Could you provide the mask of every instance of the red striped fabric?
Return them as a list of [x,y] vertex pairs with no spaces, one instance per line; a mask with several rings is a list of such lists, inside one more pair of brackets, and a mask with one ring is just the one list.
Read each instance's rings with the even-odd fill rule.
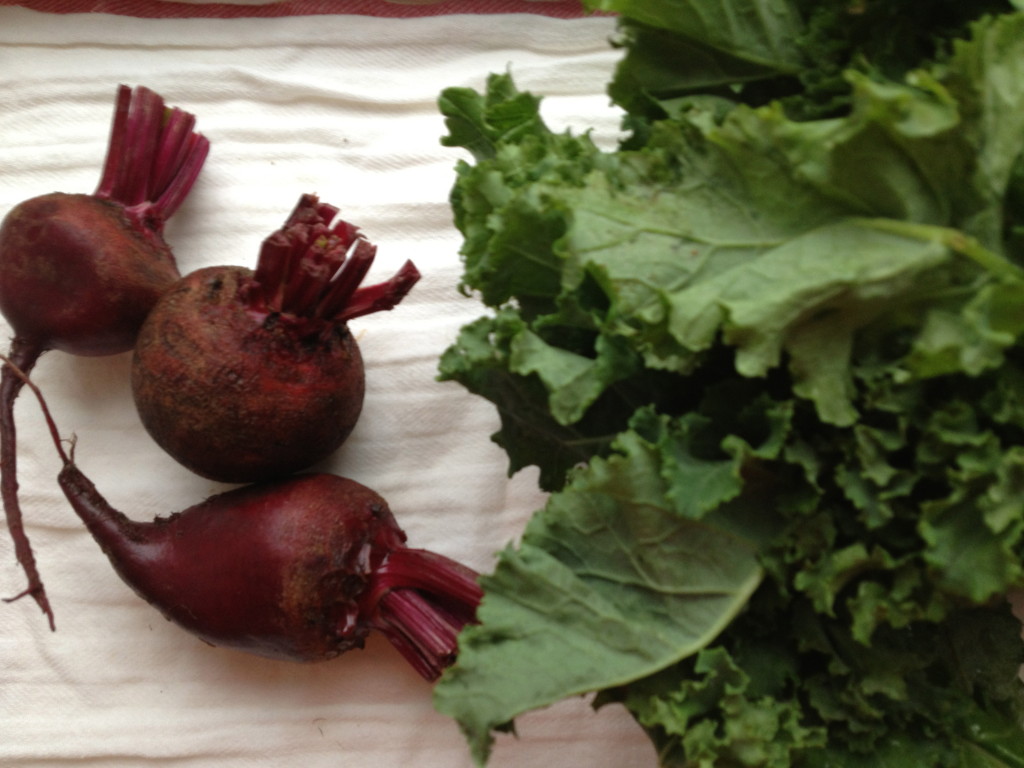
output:
[[590,15],[577,0],[435,0],[400,2],[393,0],[286,0],[258,5],[209,2],[190,3],[171,0],[0,0],[0,6],[18,6],[37,11],[62,14],[81,13],[103,13],[144,18],[216,18],[275,17],[326,14],[349,14],[382,17],[405,18],[467,13],[476,14],[525,13],[570,19]]

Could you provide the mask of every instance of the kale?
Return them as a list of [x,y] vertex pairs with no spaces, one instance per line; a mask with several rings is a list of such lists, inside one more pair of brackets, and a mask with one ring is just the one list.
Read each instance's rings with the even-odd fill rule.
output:
[[[441,376],[495,403],[502,422],[494,438],[508,453],[510,473],[535,464],[549,499],[483,581],[480,623],[462,632],[459,660],[436,687],[436,707],[459,721],[479,765],[487,760],[493,731],[509,728],[517,715],[572,695],[598,691],[595,705],[624,704],[651,736],[663,765],[672,768],[1024,767],[1021,625],[1007,597],[1024,587],[1024,274],[1020,261],[1024,110],[1024,12],[988,2],[970,24],[956,3],[933,3],[935,18],[898,46],[919,2],[863,3],[850,26],[834,21],[853,6],[825,3],[815,11],[781,2],[713,3],[616,2],[629,46],[611,89],[637,129],[615,151],[600,150],[587,134],[553,133],[540,118],[540,98],[517,90],[510,74],[490,76],[485,94],[457,87],[441,94],[449,146],[465,148],[451,196],[465,267],[461,288],[489,311],[462,331],[441,360]],[[731,56],[706,58],[683,91],[657,91],[649,68],[672,39],[695,42],[676,51],[692,65],[713,46]],[[811,50],[828,51],[845,88],[816,90],[803,63]],[[796,82],[792,94],[750,97],[758,67]],[[649,49],[638,24],[658,31],[664,42]]]

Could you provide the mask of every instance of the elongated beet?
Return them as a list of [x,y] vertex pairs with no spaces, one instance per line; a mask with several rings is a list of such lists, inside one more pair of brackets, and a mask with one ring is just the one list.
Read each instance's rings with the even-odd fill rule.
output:
[[[178,209],[195,182],[208,154],[209,142],[194,130],[195,116],[181,110],[166,107],[162,98],[148,88],[119,86],[107,154],[99,184],[92,195],[57,192],[32,198],[13,207],[0,225],[0,310],[14,331],[9,356],[23,371],[31,370],[39,356],[51,348],[78,355],[106,355],[130,351],[142,322],[158,298],[180,277],[173,255],[162,234],[165,221]],[[31,594],[54,627],[54,620],[22,520],[18,496],[15,428],[13,406],[23,383],[5,366],[0,378],[0,486],[7,523],[18,561],[27,575],[27,588],[11,600]]]
[[213,497],[180,513],[148,523],[134,522],[110,506],[73,462],[68,462],[58,477],[61,488],[122,579],[168,619],[212,645],[231,647],[267,657],[295,661],[321,661],[362,646],[370,631],[381,631],[423,677],[433,680],[455,659],[458,631],[473,619],[480,594],[475,572],[442,555],[405,546],[405,537],[382,496],[353,480],[328,474],[305,474],[270,483],[246,486]]
[[158,444],[184,466],[205,477],[226,482],[249,482],[285,475],[308,468],[337,449],[350,434],[361,412],[366,385],[360,349],[347,324],[351,319],[396,306],[421,276],[409,261],[389,281],[361,286],[377,252],[354,225],[335,219],[338,209],[305,194],[283,226],[264,241],[255,270],[229,266],[204,268],[186,276],[157,303],[139,333],[132,364],[132,392],[143,425]]
[[22,378],[37,396],[63,466],[57,481],[71,504],[122,579],[169,620],[212,645],[230,647],[266,657],[299,662],[323,661],[362,646],[370,632],[379,630],[424,678],[434,681],[456,657],[458,632],[473,620],[482,594],[475,571],[439,553],[406,547],[406,537],[381,495],[353,480],[325,473],[305,474],[228,491],[178,513],[138,523],[112,507],[64,449],[56,425],[38,388],[13,364],[11,373]]

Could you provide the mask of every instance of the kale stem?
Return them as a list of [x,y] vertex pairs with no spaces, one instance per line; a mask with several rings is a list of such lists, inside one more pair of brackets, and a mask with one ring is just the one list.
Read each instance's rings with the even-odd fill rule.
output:
[[917,240],[937,242],[958,254],[967,257],[992,274],[1002,279],[1014,282],[1024,282],[1024,269],[1011,262],[999,254],[985,247],[975,238],[962,231],[953,228],[892,219],[876,218],[864,220],[866,225],[878,230]]

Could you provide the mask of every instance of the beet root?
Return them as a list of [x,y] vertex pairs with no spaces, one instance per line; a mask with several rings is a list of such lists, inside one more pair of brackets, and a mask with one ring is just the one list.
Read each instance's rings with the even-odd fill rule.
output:
[[184,466],[201,475],[224,482],[247,482],[288,474],[311,466],[341,445],[355,427],[363,405],[365,382],[361,352],[346,325],[337,326],[311,342],[271,315],[255,319],[240,296],[252,280],[252,271],[241,267],[210,267],[188,274],[159,303],[140,334],[133,359],[132,376],[133,394],[141,421],[160,446]]
[[[184,110],[167,108],[161,97],[147,88],[119,86],[107,154],[99,184],[93,194],[51,193],[17,204],[0,223],[0,310],[14,331],[9,357],[25,372],[30,371],[41,354],[53,348],[78,355],[106,355],[130,351],[143,320],[157,300],[180,276],[174,258],[162,235],[164,222],[178,209],[195,182],[208,154],[209,142],[193,130],[195,118]],[[18,495],[16,459],[16,436],[13,408],[23,382],[5,365],[0,380],[0,492],[17,559],[27,576],[28,586],[10,601],[31,594],[54,628],[54,620],[23,524]]]
[[264,241],[255,271],[237,267],[209,267],[186,276],[156,304],[139,333],[132,362],[132,394],[142,423],[156,442],[181,464],[200,475],[223,482],[249,482],[283,476],[310,467],[336,450],[350,434],[360,416],[365,392],[364,362],[347,322],[353,318],[395,307],[417,281],[420,274],[409,261],[389,281],[361,287],[377,251],[351,223],[333,220],[338,209],[305,194],[282,228]]
[[11,325],[16,337],[45,349],[63,350],[72,354],[95,356],[121,353],[132,349],[139,329],[155,302],[180,277],[170,247],[152,230],[137,228],[126,214],[123,206],[85,194],[54,193],[26,200],[11,210],[0,228],[0,310]]
[[458,631],[473,618],[481,594],[473,570],[437,553],[405,547],[405,538],[383,497],[353,480],[327,474],[307,474],[269,483],[243,487],[213,497],[178,514],[149,523],[134,522],[112,508],[71,461],[58,476],[63,491],[123,580],[167,618],[211,645],[236,648],[265,657],[306,662],[326,660],[362,645],[370,631],[381,631],[423,677],[433,680],[456,658]]

